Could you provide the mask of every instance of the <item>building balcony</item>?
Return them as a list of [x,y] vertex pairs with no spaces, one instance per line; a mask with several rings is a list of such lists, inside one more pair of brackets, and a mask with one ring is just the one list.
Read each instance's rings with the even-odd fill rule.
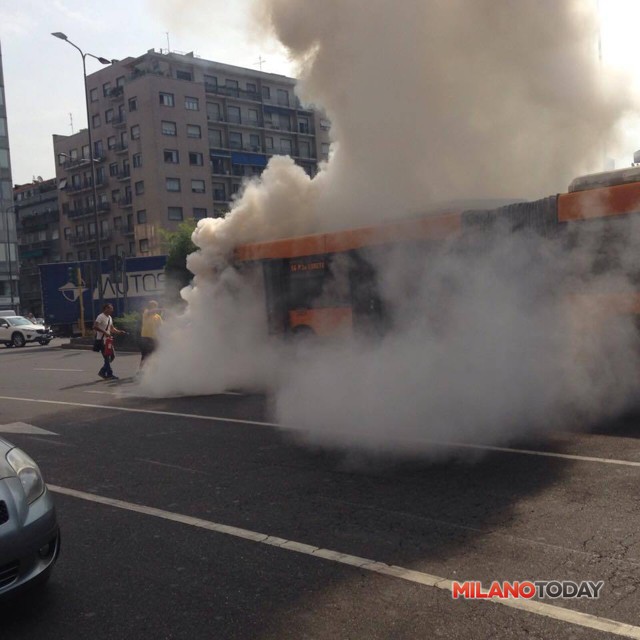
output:
[[[68,243],[75,245],[79,245],[96,242],[96,236],[95,232],[90,234],[72,234],[67,237]],[[105,242],[111,239],[111,231],[103,231],[100,235],[99,242]]]
[[108,96],[110,100],[119,101],[123,99],[124,90],[124,86],[118,86],[109,90]]
[[[90,166],[91,160],[90,158],[78,158],[74,159],[70,159],[64,162],[61,166],[66,170],[71,171],[84,168]],[[92,160],[96,163],[101,163],[105,161],[105,156],[101,155],[99,156],[95,156]]]
[[257,92],[251,92],[232,87],[221,86],[210,83],[205,83],[205,92],[217,95],[252,101],[257,102],[261,102],[261,95]]
[[[91,215],[94,215],[94,210],[93,206],[89,206],[78,209],[69,210],[66,214],[68,218],[73,219],[79,218]],[[111,208],[111,204],[107,202],[99,202],[97,208],[99,214],[103,214],[109,212]]]
[[127,117],[118,115],[113,117],[110,122],[111,125],[116,128],[120,128],[126,126],[126,118]]
[[132,197],[130,196],[124,196],[126,197],[119,198],[117,203],[119,207],[124,208],[131,207],[132,205]]
[[130,169],[125,169],[127,170],[122,170],[117,172],[117,173],[114,177],[119,181],[123,181],[131,179],[130,178]]
[[124,236],[133,236],[135,232],[135,228],[133,224],[129,224],[131,225],[123,225],[120,229],[120,233]]
[[[85,191],[91,190],[93,187],[91,180],[84,180],[80,182],[75,184],[67,184],[64,190],[69,193],[79,193]],[[96,188],[100,188],[106,186],[106,182],[103,180],[96,180]]]
[[118,154],[128,152],[128,144],[118,143],[117,143],[114,148],[115,153]]

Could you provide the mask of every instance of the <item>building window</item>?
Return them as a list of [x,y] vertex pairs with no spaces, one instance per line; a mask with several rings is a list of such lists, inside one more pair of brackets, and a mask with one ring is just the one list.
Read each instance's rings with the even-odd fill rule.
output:
[[102,249],[102,259],[108,259],[110,255],[110,250],[108,246],[106,247],[103,246]]
[[257,91],[256,84],[254,83],[247,82],[246,87],[247,92],[255,94]]
[[170,192],[181,192],[181,184],[179,178],[166,178],[166,190]]
[[321,143],[321,151],[322,155],[327,159],[330,151],[330,143]]
[[218,148],[222,147],[222,134],[220,130],[208,130],[208,136],[209,146],[214,148]]
[[287,90],[282,89],[278,89],[277,92],[277,101],[279,105],[284,106],[289,106],[289,94]]
[[192,138],[201,138],[201,127],[198,125],[187,124],[187,137]]
[[126,131],[125,131],[121,133],[120,138],[122,148],[125,149],[128,147],[128,135]]
[[113,109],[109,109],[105,111],[105,123],[109,123],[112,122],[114,114],[114,110]]
[[193,166],[203,166],[203,154],[199,152],[189,152],[189,164]]
[[118,175],[118,163],[111,163],[109,166],[109,174],[112,178]]
[[69,227],[65,227],[64,230],[64,238],[67,239],[70,237],[71,233],[71,228]]
[[149,243],[148,239],[141,239],[139,242],[140,253],[148,253],[149,251]]
[[159,92],[159,101],[160,105],[168,107],[174,107],[175,102],[173,94],[169,93]]
[[117,244],[115,247],[115,255],[123,255],[124,251],[124,246],[120,244]]
[[140,195],[144,193],[144,181],[139,181],[135,183],[135,191],[136,195]]
[[133,125],[130,130],[131,140],[136,140],[140,138],[140,126],[138,125]]
[[113,218],[113,224],[114,230],[120,230],[122,227],[122,218],[121,216],[117,216]]
[[268,150],[272,150],[274,146],[274,141],[273,137],[267,136],[266,138],[265,136],[266,147]]
[[255,109],[249,109],[248,111],[248,115],[249,123],[255,125],[259,124],[258,123],[258,111]]
[[107,145],[109,150],[111,150],[115,149],[116,145],[116,137],[114,136],[110,136],[107,140]]
[[242,134],[239,132],[229,132],[229,147],[233,149],[242,149]]
[[217,78],[216,76],[208,75],[204,74],[204,80],[206,85],[210,85],[210,88],[214,89],[217,88]]
[[310,156],[310,144],[308,141],[304,141],[300,140],[299,143],[299,155],[304,158],[309,158]]
[[205,181],[203,180],[192,179],[191,182],[191,188],[192,192],[197,193],[205,193]]
[[69,261],[73,261],[73,253],[67,253],[66,256],[66,261],[69,262]]
[[166,121],[162,121],[161,125],[163,134],[169,136],[177,136],[177,127],[175,122]]
[[193,208],[193,217],[197,220],[207,217],[207,209],[205,208],[200,208],[197,207]]
[[107,82],[102,85],[103,92],[103,96],[106,97],[108,96],[111,88],[111,83],[109,82]]
[[141,210],[137,211],[137,223],[140,224],[145,224],[147,221],[147,214],[146,210]]
[[213,197],[214,201],[226,201],[226,192],[224,183],[218,183],[214,182],[212,186],[213,186]]
[[178,79],[192,81],[192,73],[188,71],[178,70],[176,70],[176,78]]
[[109,231],[109,221],[107,220],[101,220],[100,224],[101,234],[103,235],[107,235]]
[[299,117],[298,122],[299,133],[308,134],[310,133],[309,120],[308,118],[304,117]]
[[188,110],[192,110],[196,111],[199,110],[199,102],[198,98],[194,97],[187,97],[189,96],[185,97],[185,108]]
[[239,107],[233,106],[228,106],[227,113],[228,118],[228,122],[233,123],[241,123],[241,112]]
[[220,121],[220,104],[216,103],[207,102],[206,107],[207,119],[213,121]]
[[178,164],[179,162],[179,154],[178,150],[168,149],[164,149],[164,159],[165,163]]
[[51,239],[54,240],[59,239],[59,229],[58,227],[54,227],[51,232]]
[[106,176],[105,173],[105,168],[103,167],[98,167],[96,171],[96,184],[99,185],[103,184],[105,181]]
[[270,100],[270,88],[266,86],[263,86],[262,89],[262,95],[263,99]]
[[[94,144],[94,153],[96,158],[102,158],[104,155],[104,149],[102,140],[97,140]],[[88,158],[88,153],[87,156]]]
[[90,101],[93,102],[94,102],[98,101],[98,89],[96,88],[92,88],[90,91]]
[[87,254],[85,250],[80,250],[82,251],[78,251],[78,259],[79,261],[83,261],[87,259]]
[[112,190],[111,194],[112,202],[113,203],[117,203],[120,197],[120,190],[118,189],[116,190]]
[[95,222],[92,222],[88,224],[88,233],[89,237],[95,237],[96,233],[96,226]]
[[259,151],[261,150],[260,143],[260,136],[256,134],[250,134],[250,142],[251,150],[254,151]]
[[119,87],[120,87],[124,86],[126,78],[124,77],[126,76],[118,76],[120,77],[116,78],[116,86]]
[[99,114],[97,114],[92,116],[92,126],[95,128],[101,126],[101,119]]
[[140,153],[135,153],[137,154],[133,154],[132,159],[134,168],[138,168],[142,167],[142,154]]
[[128,102],[128,106],[129,112],[137,111],[138,106],[137,105],[137,97],[132,97],[134,98],[130,98]]
[[287,155],[291,155],[292,151],[292,144],[291,140],[287,139],[281,139],[280,142],[280,149],[281,153]]
[[89,145],[87,144],[88,145],[83,145],[81,149],[81,155],[82,159],[86,159],[86,160],[90,159]]
[[238,97],[239,93],[239,86],[238,81],[230,79],[226,79],[225,82],[226,91],[227,95]]
[[168,207],[168,219],[175,221],[183,221],[183,211],[182,207]]

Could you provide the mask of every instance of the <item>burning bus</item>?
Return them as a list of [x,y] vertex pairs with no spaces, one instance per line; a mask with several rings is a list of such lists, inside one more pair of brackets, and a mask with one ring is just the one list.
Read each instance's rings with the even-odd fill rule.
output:
[[[622,314],[640,316],[640,260],[635,259],[640,235],[640,166],[628,169],[595,174],[575,179],[567,192],[528,202],[517,202],[494,208],[473,208],[430,215],[380,225],[242,245],[234,250],[234,263],[240,268],[260,268],[264,279],[268,328],[271,334],[331,336],[365,332],[383,332],[394,320],[381,292],[377,265],[395,252],[437,262],[446,253],[473,270],[475,262],[497,245],[516,239],[526,239],[529,254],[526,271],[545,269],[546,254],[552,246],[564,260],[552,259],[552,285],[548,276],[544,278],[545,286],[555,288],[571,301],[577,316],[604,317]],[[500,267],[505,270],[518,268],[507,261]],[[596,287],[584,285],[595,280],[601,283]]]

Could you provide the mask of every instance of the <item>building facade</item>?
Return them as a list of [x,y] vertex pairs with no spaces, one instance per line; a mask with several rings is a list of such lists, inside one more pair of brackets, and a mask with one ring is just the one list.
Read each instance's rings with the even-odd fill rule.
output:
[[19,259],[19,287],[21,312],[25,314],[30,312],[38,317],[43,315],[42,303],[39,264],[61,261],[60,234],[60,220],[58,204],[57,182],[55,178],[47,180],[38,180],[33,183],[24,185],[16,185],[14,189],[14,201],[17,214]]
[[[100,254],[103,259],[115,254],[131,256],[157,255],[162,252],[161,229],[174,230],[183,219],[224,216],[244,180],[261,173],[272,155],[289,155],[312,177],[317,171],[319,162],[327,158],[329,150],[328,121],[318,112],[302,106],[294,94],[295,79],[200,59],[190,55],[150,51],[138,58],[125,58],[87,77],[93,147],[90,151],[87,129],[70,136],[54,136],[61,216],[61,253],[63,261],[89,259],[97,256],[96,231],[100,233]],[[95,163],[98,223],[96,230],[90,162]]]
[[2,51],[0,46],[0,309],[17,308],[20,302],[18,291],[18,266],[16,244],[16,217],[14,208],[10,153],[2,60]]

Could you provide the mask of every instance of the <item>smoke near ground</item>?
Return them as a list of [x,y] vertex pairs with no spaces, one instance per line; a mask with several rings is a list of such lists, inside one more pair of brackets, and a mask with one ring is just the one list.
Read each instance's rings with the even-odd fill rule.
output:
[[[467,440],[496,443],[580,421],[590,422],[626,407],[638,382],[635,332],[630,319],[594,318],[586,298],[573,297],[568,310],[569,292],[624,291],[632,287],[628,276],[635,268],[633,252],[623,243],[615,246],[614,272],[597,275],[602,229],[592,225],[573,237],[570,253],[564,240],[546,241],[501,230],[483,251],[463,254],[447,242],[428,255],[401,250],[371,257],[392,328],[380,339],[290,347],[267,335],[260,277],[240,273],[227,264],[233,248],[242,243],[363,225],[442,209],[447,203],[494,198],[528,199],[564,191],[573,176],[601,168],[603,147],[613,148],[617,124],[630,107],[631,99],[619,78],[606,77],[598,66],[594,7],[589,2],[544,0],[406,0],[392,5],[381,0],[324,0],[259,0],[256,5],[257,24],[270,26],[299,66],[302,99],[322,106],[331,120],[335,143],[329,163],[312,180],[288,158],[273,158],[260,181],[251,181],[225,220],[201,220],[192,238],[200,250],[188,258],[195,282],[182,294],[189,305],[184,315],[167,324],[159,352],[153,356],[140,386],[149,395],[216,393],[233,387],[267,389],[275,395],[276,420],[305,434],[306,439],[369,448],[432,449],[431,441]],[[637,237],[637,229],[630,227],[624,241]]]

